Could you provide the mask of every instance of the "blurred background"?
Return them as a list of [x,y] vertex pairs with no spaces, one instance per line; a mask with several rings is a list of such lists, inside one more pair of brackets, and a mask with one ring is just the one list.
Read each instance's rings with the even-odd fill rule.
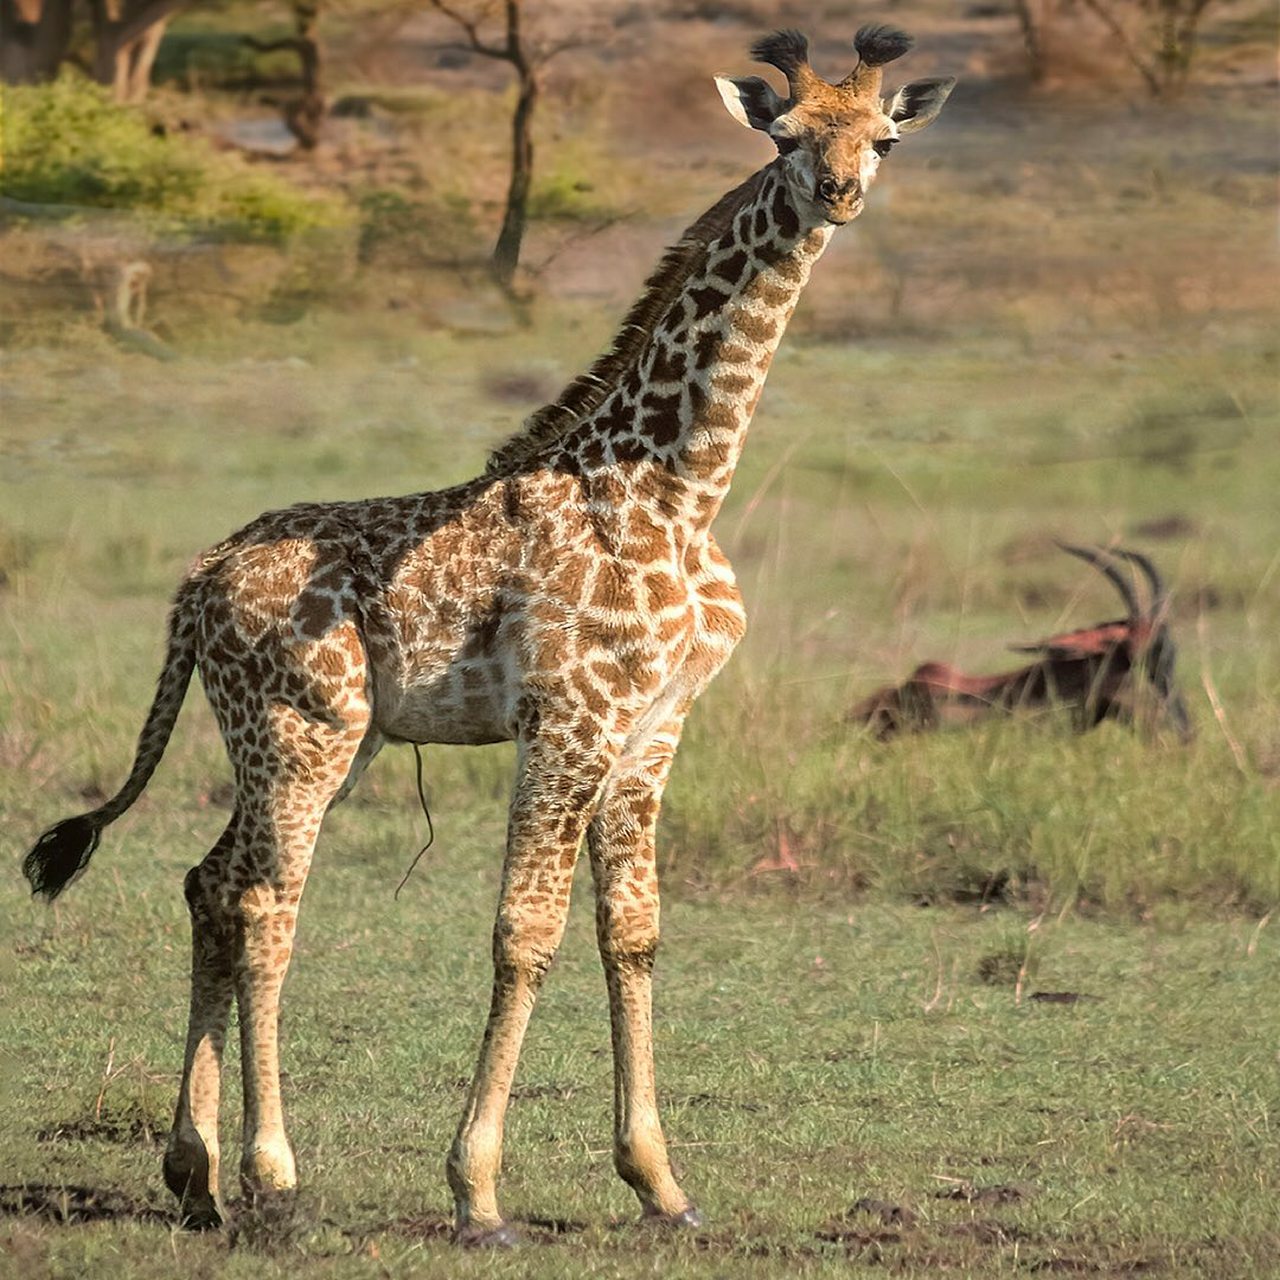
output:
[[[755,72],[745,50],[763,31],[792,24],[810,33],[816,69],[835,79],[851,69],[853,30],[872,19],[904,26],[918,42],[885,83],[940,74],[961,81],[937,125],[894,151],[860,220],[834,238],[784,341],[717,535],[735,564],[753,622],[747,641],[693,715],[664,818],[664,857],[672,886],[803,881],[934,899],[989,894],[1147,915],[1196,903],[1264,911],[1280,897],[1275,779],[1280,775],[1280,452],[1277,448],[1277,8],[1268,0],[883,0],[876,6],[755,0],[239,3],[2,0],[3,169],[0,173],[0,785],[23,833],[52,816],[48,788],[94,797],[118,784],[154,677],[165,601],[190,555],[266,507],[440,487],[475,475],[489,450],[601,350],[664,244],[773,151],[725,115],[711,76]],[[1063,723],[1009,724],[880,746],[846,720],[853,702],[929,658],[988,672],[1012,665],[1006,646],[1118,614],[1114,590],[1054,547],[1053,538],[1137,547],[1171,582],[1182,682],[1200,733],[1191,747],[1110,726],[1081,739]],[[502,749],[430,753],[434,793],[500,819],[510,762]],[[196,813],[228,802],[216,732],[202,707],[190,710],[169,786]],[[411,764],[389,758],[361,787],[388,825],[370,855],[399,865]]]

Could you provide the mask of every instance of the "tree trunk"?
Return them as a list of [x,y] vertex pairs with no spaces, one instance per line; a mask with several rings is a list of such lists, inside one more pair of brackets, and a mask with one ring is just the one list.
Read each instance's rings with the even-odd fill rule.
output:
[[536,70],[522,63],[518,68],[520,74],[518,99],[512,123],[512,165],[503,224],[492,256],[492,266],[498,282],[505,287],[510,286],[517,268],[527,221],[527,208],[532,179],[534,153],[532,137],[532,122],[540,87]]
[[136,103],[144,99],[150,86],[151,69],[161,40],[168,23],[176,11],[185,7],[189,0],[93,0],[92,12],[95,35],[93,75],[98,82],[112,86],[116,101],[123,103]]
[[1133,67],[1143,79],[1153,96],[1159,98],[1164,90],[1161,81],[1143,53],[1135,44],[1113,12],[1100,0],[1083,0],[1084,5],[1107,27],[1118,47]]
[[72,28],[72,0],[0,0],[0,79],[6,83],[36,83],[54,78],[67,52]]
[[326,108],[322,77],[322,53],[318,32],[319,6],[307,4],[294,6],[298,32],[296,43],[302,82],[302,97],[286,111],[286,123],[304,150],[314,149],[318,144],[324,123]]
[[1163,94],[1171,96],[1185,88],[1198,42],[1198,30],[1201,19],[1211,0],[1160,0],[1160,35],[1158,60]]
[[493,6],[486,3],[473,17],[457,10],[446,0],[430,0],[432,7],[462,28],[466,34],[468,47],[485,56],[509,63],[517,75],[518,95],[512,122],[512,152],[510,177],[502,226],[491,257],[491,270],[496,281],[512,300],[517,300],[512,285],[518,265],[527,221],[527,209],[532,180],[534,153],[532,137],[532,123],[540,91],[540,69],[557,50],[532,52],[526,43],[521,30],[522,0],[504,0],[506,35],[502,45],[490,44],[481,39],[478,28]]
[[1027,57],[1029,76],[1033,83],[1039,83],[1043,80],[1045,72],[1045,60],[1039,18],[1032,8],[1033,0],[1015,0],[1015,6]]
[[117,98],[125,102],[136,103],[144,100],[150,87],[152,68],[170,18],[167,14],[153,24],[124,51],[124,59],[127,65],[125,70],[122,99],[120,83],[117,79]]
[[302,93],[300,98],[286,102],[283,108],[284,122],[303,150],[312,150],[318,145],[326,116],[326,102],[322,79],[322,51],[319,39],[318,26],[320,7],[318,3],[294,3],[297,36],[265,42],[251,36],[242,37],[244,44],[259,52],[289,50],[299,58]]

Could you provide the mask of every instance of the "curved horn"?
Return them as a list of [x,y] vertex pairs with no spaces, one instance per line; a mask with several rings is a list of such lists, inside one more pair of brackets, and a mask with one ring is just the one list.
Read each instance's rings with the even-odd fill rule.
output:
[[783,29],[761,38],[751,47],[750,54],[754,60],[775,67],[785,75],[788,82],[792,103],[800,101],[812,88],[817,78],[809,63],[809,41],[803,33],[795,29]]
[[1159,572],[1149,558],[1142,553],[1115,547],[1113,554],[1135,564],[1147,579],[1152,596],[1150,608],[1150,616],[1154,617],[1164,610],[1168,603],[1168,590]]
[[1055,540],[1056,545],[1062,550],[1084,561],[1097,569],[1110,580],[1121,596],[1128,610],[1130,621],[1137,621],[1143,614],[1131,584],[1113,563],[1106,558],[1111,554],[1103,548],[1081,547]]
[[880,67],[906,54],[914,45],[914,38],[902,31],[882,24],[863,25],[854,35],[853,44],[860,62],[839,86],[858,96],[878,96],[881,88],[882,78]]

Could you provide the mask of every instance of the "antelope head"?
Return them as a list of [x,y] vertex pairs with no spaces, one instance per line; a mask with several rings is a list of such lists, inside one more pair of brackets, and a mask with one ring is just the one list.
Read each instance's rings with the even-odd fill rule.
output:
[[[1168,624],[1169,600],[1167,587],[1152,561],[1141,553],[1121,548],[1084,547],[1058,542],[1059,548],[1093,566],[1112,583],[1127,609],[1125,618],[1056,635],[1030,645],[1011,646],[1014,651],[1039,654],[1051,673],[1054,663],[1087,661],[1098,664],[1093,696],[1100,700],[1102,714],[1133,715],[1134,687],[1122,691],[1115,686],[1127,675],[1131,681],[1145,680],[1155,695],[1155,708],[1184,742],[1190,740],[1194,732],[1185,703],[1176,682],[1176,644]],[[1117,559],[1134,565],[1146,582],[1149,598],[1146,604],[1141,603],[1133,581],[1120,569]]]

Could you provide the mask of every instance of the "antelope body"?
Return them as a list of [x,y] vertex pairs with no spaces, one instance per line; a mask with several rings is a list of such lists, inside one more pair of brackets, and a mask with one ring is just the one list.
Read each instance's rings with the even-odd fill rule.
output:
[[[1132,724],[1143,693],[1149,694],[1154,718],[1166,720],[1184,742],[1193,732],[1187,709],[1175,682],[1176,648],[1167,623],[1168,592],[1154,564],[1141,553],[1120,549],[1112,551],[1059,544],[1062,549],[1094,566],[1112,582],[1127,607],[1126,617],[1055,635],[1031,644],[1012,646],[1013,651],[1038,654],[1037,660],[1011,671],[971,676],[948,664],[930,661],[920,665],[904,683],[880,689],[853,708],[848,718],[871,729],[881,741],[902,732],[934,730],[945,725],[971,724],[998,714],[1063,706],[1071,711],[1077,729],[1085,732],[1109,718]],[[1151,598],[1145,607],[1115,562],[1115,557],[1133,563],[1147,580]]]

